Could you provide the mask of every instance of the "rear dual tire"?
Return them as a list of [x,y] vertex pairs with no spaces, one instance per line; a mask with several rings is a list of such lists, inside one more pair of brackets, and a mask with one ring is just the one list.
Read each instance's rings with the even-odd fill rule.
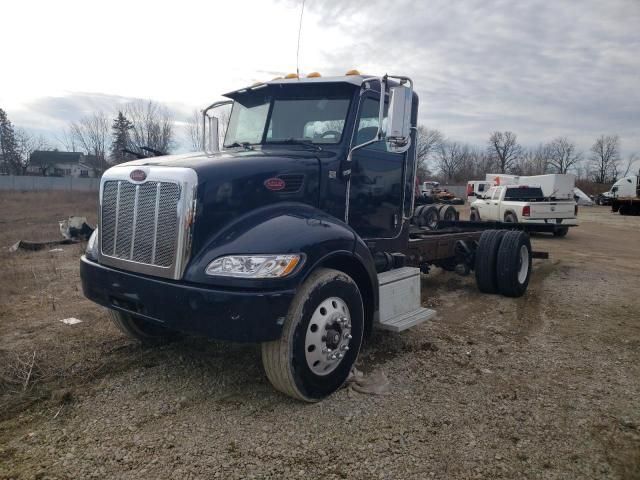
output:
[[496,269],[497,284],[499,292],[504,296],[513,297],[520,297],[525,293],[530,279],[532,262],[531,247],[529,236],[523,232],[517,231],[511,231],[504,234],[498,253]]
[[522,296],[527,289],[530,277],[532,260],[529,236],[525,233],[520,231],[513,231],[489,230],[482,233],[476,250],[475,271],[477,285],[481,292],[492,294],[499,293],[506,296],[513,297]]

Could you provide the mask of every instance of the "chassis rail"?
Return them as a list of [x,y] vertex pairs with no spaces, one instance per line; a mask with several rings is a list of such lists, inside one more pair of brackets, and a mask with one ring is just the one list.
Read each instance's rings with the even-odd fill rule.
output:
[[569,228],[577,226],[559,223],[517,223],[493,221],[448,221],[440,220],[437,225],[437,230],[457,229],[462,230],[484,230],[495,229],[520,230],[528,232],[547,233],[552,233],[562,228]]

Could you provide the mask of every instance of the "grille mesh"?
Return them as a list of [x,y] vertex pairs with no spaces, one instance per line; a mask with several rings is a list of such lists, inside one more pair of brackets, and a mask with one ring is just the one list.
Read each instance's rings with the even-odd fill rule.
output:
[[101,231],[101,246],[103,255],[150,265],[169,267],[174,263],[178,223],[177,207],[180,196],[180,187],[176,183],[151,181],[138,185],[125,181],[106,181],[103,189]]

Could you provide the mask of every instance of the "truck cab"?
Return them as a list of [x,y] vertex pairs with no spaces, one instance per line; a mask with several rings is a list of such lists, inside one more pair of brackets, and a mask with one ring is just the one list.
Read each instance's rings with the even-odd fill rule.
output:
[[[265,368],[275,387],[294,397],[313,402],[337,388],[348,375],[363,340],[379,317],[379,271],[391,270],[407,250],[415,184],[415,142],[418,100],[408,77],[371,77],[354,72],[340,77],[281,78],[233,91],[204,112],[203,122],[204,152],[141,159],[109,168],[101,178],[98,228],[80,264],[84,295],[109,309],[117,326],[135,339],[152,342],[182,332],[234,341],[262,343]],[[225,138],[219,146],[216,107],[231,103],[231,112]],[[287,335],[302,336],[303,341],[281,342]],[[283,366],[281,356],[295,358]]]
[[[101,178],[98,227],[90,239],[80,267],[84,296],[106,308],[117,327],[134,339],[148,343],[163,342],[183,333],[233,341],[261,343],[263,369],[275,388],[296,399],[311,402],[324,398],[344,384],[357,358],[363,340],[375,326],[397,332],[433,318],[435,311],[422,307],[420,275],[433,265],[467,274],[475,268],[478,286],[484,292],[521,296],[528,286],[532,254],[528,236],[522,232],[470,231],[458,228],[433,232],[421,227],[414,216],[418,98],[408,77],[368,76],[352,71],[345,76],[324,78],[314,73],[303,79],[293,75],[233,91],[203,111],[203,152],[141,159],[109,168]],[[232,105],[226,136],[219,142],[217,108]]]
[[622,178],[614,183],[610,190],[609,201],[612,207],[612,212],[618,212],[622,215],[640,215],[640,176],[636,175],[631,175]]

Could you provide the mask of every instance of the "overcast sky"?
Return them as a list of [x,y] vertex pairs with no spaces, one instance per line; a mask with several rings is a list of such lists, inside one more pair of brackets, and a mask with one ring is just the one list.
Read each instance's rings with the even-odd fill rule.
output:
[[[319,71],[324,75],[341,74],[353,67],[369,74],[395,73],[413,77],[420,99],[420,123],[439,129],[451,138],[484,146],[491,130],[513,130],[524,145],[534,145],[562,134],[571,137],[585,150],[601,133],[619,133],[625,155],[640,150],[640,0],[526,0],[476,0],[386,1],[306,0],[299,64],[301,72]],[[293,1],[121,1],[22,0],[2,2],[0,21],[3,45],[0,55],[0,103],[15,125],[53,136],[71,121],[95,110],[111,111],[134,98],[149,98],[169,104],[179,121],[218,98],[221,93],[295,70],[300,1]]]

